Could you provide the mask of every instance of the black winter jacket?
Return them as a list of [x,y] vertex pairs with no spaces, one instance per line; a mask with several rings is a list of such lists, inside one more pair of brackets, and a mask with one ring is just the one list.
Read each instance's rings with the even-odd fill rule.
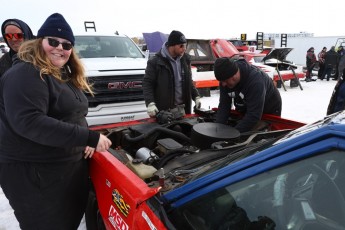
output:
[[229,116],[232,105],[232,98],[234,98],[236,110],[245,114],[243,118],[235,127],[241,132],[251,131],[264,114],[272,114],[281,116],[282,102],[280,94],[278,90],[273,83],[269,76],[257,67],[250,64],[244,60],[238,60],[237,62],[240,72],[240,81],[235,88],[231,89],[227,87],[223,87],[220,83],[220,100],[216,120],[217,122],[226,124]]
[[18,161],[27,162],[55,162],[78,161],[83,157],[83,151],[86,146],[96,147],[99,138],[99,134],[93,131],[89,131],[85,117],[88,110],[88,104],[87,99],[83,92],[75,87],[69,82],[62,83],[53,77],[49,76],[44,76],[40,78],[39,71],[31,63],[17,62],[4,74],[0,81],[0,162],[14,162]]
[[[144,100],[145,98],[146,107],[150,102],[155,102],[158,110],[166,110],[171,109],[175,107],[174,103],[175,99],[174,98],[175,93],[174,86],[175,88],[173,71],[169,60],[161,55],[162,50],[154,56],[148,60],[144,78],[143,82]],[[182,77],[183,93],[183,97],[185,106],[185,110],[186,114],[191,114],[191,100],[196,98],[199,94],[193,83],[192,79],[191,66],[190,56],[188,54],[184,54],[181,59],[181,67],[185,73]]]
[[338,65],[339,59],[339,54],[335,51],[331,49],[332,50],[327,51],[325,54],[325,64],[326,68],[329,67],[327,68],[332,68],[336,67],[337,63]]

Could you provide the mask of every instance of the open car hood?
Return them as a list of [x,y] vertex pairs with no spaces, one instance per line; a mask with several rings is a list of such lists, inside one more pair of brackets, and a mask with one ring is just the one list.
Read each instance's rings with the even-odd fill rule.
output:
[[274,49],[273,49],[264,57],[263,62],[264,62],[270,59],[276,59],[280,61],[282,61],[286,60],[287,55],[294,49],[292,48],[276,48]]
[[206,39],[187,39],[187,44],[186,53],[190,54],[192,64],[201,63],[213,63],[217,59],[216,58],[213,52],[210,44],[210,40]]

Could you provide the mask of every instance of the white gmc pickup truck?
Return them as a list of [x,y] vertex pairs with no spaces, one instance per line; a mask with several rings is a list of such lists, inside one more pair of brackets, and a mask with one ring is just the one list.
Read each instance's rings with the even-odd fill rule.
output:
[[87,121],[90,126],[136,120],[148,117],[143,97],[142,82],[144,76],[147,60],[145,56],[135,43],[127,36],[116,33],[109,35],[100,34],[96,32],[85,32],[85,35],[75,35],[75,49],[85,66],[87,76],[90,83],[92,83],[95,96],[87,95],[89,102],[89,111],[87,117]]

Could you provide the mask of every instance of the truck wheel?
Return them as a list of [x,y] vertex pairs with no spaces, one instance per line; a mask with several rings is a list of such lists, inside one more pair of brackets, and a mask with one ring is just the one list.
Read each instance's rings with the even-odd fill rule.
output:
[[86,225],[87,230],[106,230],[101,214],[99,210],[98,205],[94,191],[90,191],[89,194],[88,201],[85,213],[85,217]]

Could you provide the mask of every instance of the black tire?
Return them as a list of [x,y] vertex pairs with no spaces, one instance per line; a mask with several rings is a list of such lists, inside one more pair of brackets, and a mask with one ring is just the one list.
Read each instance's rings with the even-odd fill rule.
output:
[[101,214],[99,210],[97,201],[96,196],[93,190],[89,192],[89,194],[88,201],[85,213],[85,218],[86,226],[87,230],[106,230]]

